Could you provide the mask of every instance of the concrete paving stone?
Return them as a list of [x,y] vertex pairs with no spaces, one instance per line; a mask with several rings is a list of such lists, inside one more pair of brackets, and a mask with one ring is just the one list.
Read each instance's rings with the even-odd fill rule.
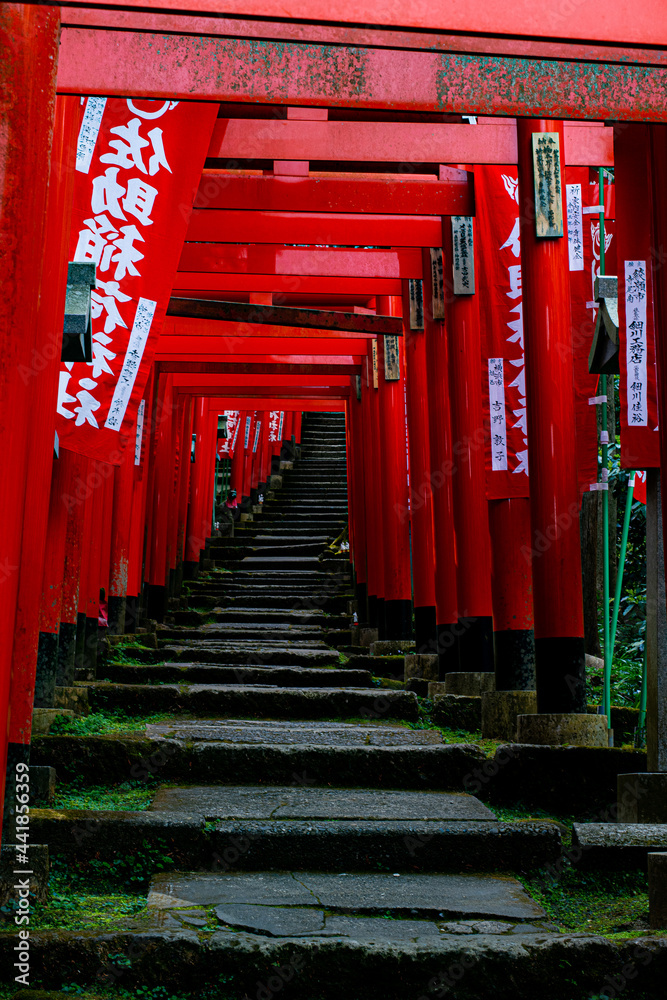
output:
[[512,878],[487,875],[470,875],[357,873],[351,874],[298,872],[261,872],[211,875],[191,873],[157,874],[151,881],[151,892],[186,900],[193,905],[223,907],[231,904],[302,907],[314,907],[346,913],[384,913],[426,916],[434,918],[455,916],[504,918],[516,921],[542,919],[546,913],[526,892],[519,882]]
[[574,823],[572,836],[575,853],[572,860],[579,867],[587,870],[600,869],[625,870],[632,868],[647,869],[649,852],[662,851],[667,850],[667,824],[637,823]]
[[437,730],[414,730],[398,725],[369,725],[321,721],[314,722],[304,721],[247,720],[229,719],[224,720],[204,719],[191,721],[176,719],[162,723],[146,725],[147,737],[163,736],[175,739],[237,743],[244,744],[264,744],[345,746],[429,746],[442,744],[442,736]]
[[249,818],[263,819],[310,818],[328,820],[344,819],[351,820],[495,820],[494,814],[476,798],[465,793],[427,792],[412,792],[401,790],[362,790],[280,787],[219,787],[186,786],[159,789],[151,805],[152,810],[183,811],[205,815],[207,819]]

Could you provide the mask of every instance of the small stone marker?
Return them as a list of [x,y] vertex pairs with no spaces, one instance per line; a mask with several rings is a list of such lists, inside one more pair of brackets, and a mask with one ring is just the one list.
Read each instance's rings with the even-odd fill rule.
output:
[[649,917],[651,929],[662,929],[667,928],[667,852],[657,852],[648,854],[649,894]]
[[558,133],[550,132],[537,132],[532,135],[536,236],[540,238],[563,237],[563,224],[560,146]]

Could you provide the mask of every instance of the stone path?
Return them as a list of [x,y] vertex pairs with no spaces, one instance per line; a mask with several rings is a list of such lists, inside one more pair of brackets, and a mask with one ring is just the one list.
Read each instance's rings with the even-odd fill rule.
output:
[[[188,606],[173,610],[172,620],[157,630],[157,649],[141,649],[142,663],[130,665],[118,659],[104,668],[107,680],[89,685],[91,704],[140,714],[166,710],[171,717],[144,730],[156,771],[165,778],[146,812],[34,810],[32,832],[62,854],[97,857],[165,844],[177,862],[175,872],[154,874],[148,899],[153,959],[170,942],[167,964],[183,976],[231,974],[255,998],[278,964],[293,969],[283,997],[434,996],[428,980],[460,957],[460,942],[474,942],[470,997],[474,978],[495,989],[490,971],[508,958],[517,969],[526,953],[549,969],[562,939],[515,875],[557,863],[561,849],[559,826],[547,821],[504,822],[464,788],[484,757],[478,747],[443,744],[440,732],[404,725],[418,719],[418,701],[413,692],[380,688],[362,663],[349,670],[336,648],[349,646],[351,590],[348,563],[326,548],[347,520],[343,422],[337,415],[310,415],[304,420],[303,454],[255,521],[238,526],[234,538],[214,541],[216,568],[193,582]],[[133,741],[119,739],[114,748],[121,760]],[[350,975],[359,988],[341,986]]]

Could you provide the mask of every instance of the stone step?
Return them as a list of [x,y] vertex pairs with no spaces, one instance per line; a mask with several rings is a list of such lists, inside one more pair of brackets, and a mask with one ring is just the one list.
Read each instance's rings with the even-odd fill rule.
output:
[[323,641],[323,632],[319,625],[287,625],[283,627],[269,623],[210,623],[197,628],[187,627],[161,627],[157,634],[160,647],[172,644],[174,640],[191,642],[197,639],[220,642],[254,641],[259,642],[269,641],[273,642],[280,641],[293,643],[303,640],[311,645],[314,640],[321,645]]
[[[154,651],[166,662],[183,662],[214,663],[226,665],[239,663],[255,665],[324,667],[338,664],[339,657],[337,651],[325,648],[310,647],[302,643],[291,648],[286,642],[260,643],[255,640],[246,644],[239,642],[217,643],[200,641],[190,642],[184,641],[165,644],[159,651]],[[151,662],[160,662],[156,659]]]
[[667,824],[649,823],[575,823],[573,827],[572,840],[573,847],[572,858],[574,864],[584,870],[606,870],[627,871],[633,869],[647,870],[649,852],[663,852],[667,850]]
[[[147,726],[144,731],[101,736],[44,735],[34,737],[31,746],[31,763],[54,766],[61,781],[75,780],[94,785],[117,782],[119,775],[144,778],[157,774],[164,780],[210,783],[256,784],[259,774],[264,785],[309,784],[344,788],[463,790],[472,783],[482,788],[483,770],[490,763],[476,745],[444,744],[438,730],[414,730],[398,724],[389,724],[380,715],[363,723],[245,719],[177,719]],[[375,708],[378,713],[385,706],[381,699]]]
[[168,682],[226,685],[235,684],[255,686],[265,684],[281,687],[317,687],[338,685],[342,687],[373,687],[370,671],[358,670],[351,671],[333,668],[324,669],[269,665],[255,666],[246,664],[220,665],[216,664],[179,662],[177,663],[151,664],[137,666],[118,663],[109,663],[104,667],[105,678],[115,683],[126,684],[143,684]]
[[[418,717],[417,697],[411,692],[387,690],[378,694],[377,689],[321,687],[315,688],[283,688],[267,685],[211,685],[206,684],[178,685],[129,685],[95,682],[88,686],[91,709],[121,710],[129,714],[152,714],[158,712],[187,712],[195,715],[205,712],[226,716],[230,715],[279,719],[312,719],[372,717],[416,721]],[[192,662],[203,662],[194,656]]]

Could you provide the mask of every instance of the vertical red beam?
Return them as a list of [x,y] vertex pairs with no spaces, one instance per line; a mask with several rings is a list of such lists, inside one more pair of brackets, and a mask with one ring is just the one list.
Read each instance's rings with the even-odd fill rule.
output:
[[364,375],[362,379],[363,437],[362,445],[363,453],[364,490],[367,531],[367,605],[369,625],[384,634],[384,579],[383,510],[379,500],[382,477],[379,436],[380,428],[378,413],[378,390],[374,386],[371,342],[369,342]]
[[213,492],[217,439],[217,409],[210,409],[207,415],[207,422],[205,440],[205,479],[203,493],[203,498],[205,506],[202,524],[202,534],[206,541],[210,539],[212,532],[213,498]]
[[[532,134],[538,132],[558,132],[563,151],[563,125],[557,121],[518,119],[520,220],[530,473],[531,538],[534,599],[537,698],[539,713],[586,712],[583,608],[576,457],[574,383],[567,242],[565,238],[541,239],[536,238],[533,177]],[[545,538],[551,542],[547,549],[535,543]]]
[[179,593],[183,577],[183,562],[185,558],[185,543],[187,528],[187,513],[192,464],[190,460],[191,443],[194,413],[193,398],[188,395],[185,407],[179,459],[180,465],[180,471],[178,505],[178,525],[176,549],[177,567],[177,584]]
[[260,478],[260,488],[265,495],[268,488],[269,477],[271,473],[270,468],[271,459],[269,435],[269,431],[270,411],[264,411],[264,420],[262,438],[262,448]]
[[231,465],[230,485],[232,490],[236,491],[236,498],[238,503],[241,503],[243,491],[243,477],[245,461],[245,439],[246,417],[249,415],[247,411],[240,411],[239,416],[239,427]]
[[291,461],[294,456],[294,452],[292,442],[292,438],[294,423],[294,411],[286,411],[285,414],[283,428],[283,445],[281,451],[281,459]]
[[106,465],[103,470],[104,479],[103,490],[103,507],[102,528],[100,538],[100,591],[104,591],[104,601],[108,602],[110,583],[111,557],[111,537],[113,505],[114,474],[115,470],[114,466]]
[[[667,194],[665,190],[665,171],[667,167],[667,128],[663,125],[650,125],[650,144],[651,162],[649,167],[652,180],[654,226],[654,244],[663,256],[667,244]],[[657,319],[656,326],[656,353],[658,410],[660,414],[667,414],[667,353],[664,332],[667,321],[667,284],[663,259],[659,257],[651,265],[655,287]],[[661,500],[663,527],[667,522],[667,431],[664,420],[659,420],[660,479],[659,483]],[[648,748],[649,754],[649,767],[657,767],[662,754],[658,753],[658,737],[654,735],[664,718],[664,708],[660,707],[661,717],[653,721],[653,733],[649,732]],[[649,688],[649,701],[659,705],[659,691],[657,678]],[[667,532],[663,530],[663,557],[667,550]],[[624,263],[619,260],[619,271]],[[657,621],[662,621],[658,612]]]
[[128,589],[125,610],[124,633],[135,633],[141,616],[141,599],[144,575],[144,561],[149,477],[148,473],[150,449],[150,436],[155,390],[155,371],[152,367],[144,395],[143,421],[140,434],[136,433],[133,442],[135,456],[132,495],[132,507],[129,546]]
[[83,641],[85,626],[85,615],[78,613],[79,597],[84,569],[83,558],[87,522],[89,524],[88,502],[85,485],[93,461],[77,454],[62,450],[59,461],[65,485],[61,499],[67,511],[60,617],[57,678],[60,685],[71,686],[75,680],[77,640]]
[[[245,510],[249,510],[253,502],[252,495],[253,441],[254,443],[254,434],[257,416],[257,411],[247,411],[246,416],[246,421],[242,429],[245,444],[242,501]],[[247,431],[247,444],[246,441],[246,429]]]
[[167,602],[167,578],[170,555],[169,546],[170,539],[169,524],[170,508],[174,489],[173,427],[174,419],[173,376],[164,374],[158,378],[155,435],[155,456],[153,466],[153,486],[151,506],[151,517],[148,540],[148,570],[146,592],[146,611],[149,618],[162,621],[166,612]]
[[[43,260],[49,168],[53,129],[60,18],[58,9],[4,4],[0,5],[0,113],[1,128],[0,153],[0,330],[0,433],[3,443],[0,465],[0,695],[0,809],[4,800],[6,774],[13,779],[16,763],[28,761],[33,685],[20,666],[13,680],[11,723],[9,708],[13,666],[13,640],[16,618],[29,452],[29,435],[34,397],[27,390],[22,374],[34,364],[33,350],[42,345],[43,330],[38,323],[39,292]],[[32,584],[39,589],[42,565]],[[48,486],[40,501],[48,508]]]
[[301,441],[302,421],[303,415],[302,411],[294,411],[293,434],[296,445],[300,445]]
[[496,690],[533,690],[535,686],[535,645],[533,625],[533,602],[531,565],[525,554],[530,551],[530,502],[526,497],[489,501],[489,519],[492,549],[492,582]]
[[134,486],[136,423],[134,430],[124,451],[120,466],[115,469],[113,480],[113,497],[111,527],[110,576],[108,599],[108,613],[109,631],[113,634],[122,634],[125,630],[125,616],[129,582],[130,540]]
[[445,673],[459,670],[458,638],[457,556],[454,514],[452,437],[451,412],[448,392],[449,362],[448,340],[443,319],[434,319],[432,305],[433,297],[431,260],[429,250],[423,251],[424,331],[427,364],[429,435],[431,454],[431,483],[433,490],[433,504],[435,547],[435,591],[440,679],[444,679]]
[[[204,479],[203,473],[205,437],[208,413],[208,402],[205,398],[199,397],[194,400],[193,433],[195,437],[195,458],[191,465],[190,476],[190,500],[188,509],[184,569],[184,576],[189,579],[195,576],[206,542],[206,536],[201,533]],[[237,438],[237,448],[240,443]]]
[[353,525],[353,565],[359,621],[367,621],[367,568],[368,546],[366,522],[366,503],[364,466],[365,462],[363,421],[364,417],[364,407],[361,400],[357,400],[356,391],[348,403],[348,416],[347,425],[350,444],[349,449],[350,460],[349,465],[352,471],[352,481],[348,489],[351,518]]
[[411,544],[415,639],[415,652],[420,653],[431,653],[437,650],[437,619],[435,601],[435,555],[432,482],[428,412],[429,404],[425,337],[424,330],[410,330],[410,302],[408,282],[403,282],[403,322],[405,353],[405,372],[409,450]]
[[[488,517],[484,444],[485,437],[482,398],[481,332],[478,294],[460,295],[450,294],[447,298],[446,309],[449,346],[449,387],[451,403],[454,468],[453,486],[457,549],[457,584],[459,611],[459,657],[461,670],[490,671],[494,670],[491,577],[491,551]],[[445,274],[452,274],[452,240],[450,219],[444,220]],[[480,275],[479,262],[476,258],[475,274]]]
[[54,686],[57,681],[59,650],[59,636],[60,626],[68,510],[67,504],[63,500],[69,489],[69,459],[73,454],[63,450],[54,465],[50,494],[47,529],[47,542],[44,561],[42,580],[39,627],[40,631],[40,652],[51,644],[55,659],[54,676]]
[[[383,515],[383,533],[382,542],[385,552],[384,567],[385,589],[384,595],[385,635],[387,639],[406,639],[412,636],[412,604],[410,562],[409,519],[407,515],[408,499],[405,405],[405,362],[404,349],[400,337],[398,342],[401,376],[398,381],[386,381],[384,363],[384,338],[378,338],[379,414],[379,435],[382,475],[379,481]],[[401,300],[399,296],[378,297],[378,308],[381,314],[401,316]]]

